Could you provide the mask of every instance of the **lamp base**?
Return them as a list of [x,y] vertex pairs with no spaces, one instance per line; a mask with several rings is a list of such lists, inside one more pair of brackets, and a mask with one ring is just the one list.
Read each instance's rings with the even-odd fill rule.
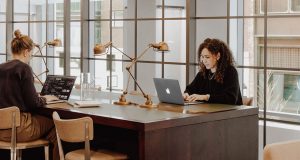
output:
[[121,101],[117,101],[113,103],[116,105],[128,105],[132,103],[130,102],[126,102],[128,101],[123,102]]
[[125,93],[124,93],[120,95],[119,100],[120,101],[114,102],[114,104],[119,105],[128,105],[132,103],[130,102],[128,102],[125,97]]
[[157,108],[158,106],[159,105],[153,104],[147,104],[149,105],[145,104],[141,104],[143,105],[139,105],[140,107],[145,108]]

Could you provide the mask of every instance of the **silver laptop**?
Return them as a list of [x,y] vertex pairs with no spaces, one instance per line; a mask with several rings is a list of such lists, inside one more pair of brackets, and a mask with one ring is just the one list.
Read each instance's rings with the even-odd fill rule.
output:
[[202,103],[204,102],[197,102],[199,101],[193,102],[185,102],[181,92],[180,86],[178,80],[171,79],[155,78],[154,77],[154,82],[158,97],[160,101],[160,102],[176,104],[183,105],[190,105]]

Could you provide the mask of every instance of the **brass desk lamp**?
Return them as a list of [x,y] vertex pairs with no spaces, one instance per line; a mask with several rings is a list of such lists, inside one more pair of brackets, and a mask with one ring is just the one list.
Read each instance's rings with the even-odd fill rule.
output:
[[36,51],[33,55],[33,56],[37,54],[38,53],[39,53],[42,58],[44,64],[46,68],[47,69],[43,72],[39,74],[36,74],[33,72],[34,75],[41,84],[42,86],[43,84],[42,82],[38,77],[44,74],[45,72],[46,74],[50,71],[49,70],[47,66],[46,62],[42,54],[42,49],[47,46],[51,46],[56,47],[61,46],[61,40],[59,39],[54,39],[54,40],[47,42],[46,41],[42,47],[41,48],[39,44],[34,44],[34,46],[38,48],[38,51]]
[[[110,45],[118,50],[132,61],[131,62],[130,64],[126,66],[126,70],[127,70],[130,76],[134,81],[143,95],[146,100],[146,101],[144,104],[140,105],[141,107],[152,108],[157,107],[157,105],[154,105],[151,99],[150,95],[146,94],[145,93],[139,84],[136,79],[131,72],[131,69],[134,64],[143,56],[145,55],[147,51],[151,48],[153,48],[154,51],[169,51],[169,49],[168,44],[164,42],[160,42],[157,44],[149,44],[141,54],[136,58],[132,58],[127,55],[115,47],[113,46],[111,42],[108,43],[104,45],[98,44],[97,44],[94,49],[94,54],[97,55],[103,55],[107,53],[107,49]],[[129,82],[130,79],[128,75],[128,79],[126,88],[123,92],[123,94],[119,97],[119,101],[114,103],[114,104],[125,105],[130,104],[130,102],[127,102],[125,96],[128,92]]]

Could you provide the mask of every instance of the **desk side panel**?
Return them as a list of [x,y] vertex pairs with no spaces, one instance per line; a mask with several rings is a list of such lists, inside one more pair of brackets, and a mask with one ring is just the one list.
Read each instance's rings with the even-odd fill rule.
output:
[[222,160],[220,159],[229,160],[258,160],[258,118],[256,114],[252,116],[248,116],[217,121],[208,122],[164,129],[154,131],[146,132],[145,137],[145,159],[157,160],[161,159],[170,160],[200,160]]

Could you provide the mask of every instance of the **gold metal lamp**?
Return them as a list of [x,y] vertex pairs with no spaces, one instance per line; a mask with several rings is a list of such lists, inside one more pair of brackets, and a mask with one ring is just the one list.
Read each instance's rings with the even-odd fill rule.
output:
[[[125,56],[132,61],[135,60],[129,56],[119,49],[112,44],[112,42],[109,42],[105,44],[96,44],[94,48],[94,55],[96,56],[100,56],[104,55],[108,53],[108,49],[110,46],[114,48],[124,55]],[[119,98],[119,101],[115,102],[114,103],[114,104],[121,105],[128,105],[132,103],[128,101],[127,101],[125,96],[128,92],[129,81],[130,81],[129,77],[128,75],[127,85],[126,89],[123,92]]]
[[157,107],[157,105],[154,105],[151,99],[151,96],[145,93],[141,87],[136,79],[131,72],[131,69],[134,64],[142,57],[143,57],[150,48],[153,48],[154,51],[161,51],[161,52],[165,51],[169,51],[169,48],[167,43],[165,42],[160,42],[157,44],[152,43],[148,45],[142,53],[136,58],[132,58],[127,55],[123,52],[121,51],[117,48],[113,46],[111,42],[108,43],[104,45],[98,44],[97,44],[94,49],[94,54],[97,55],[102,55],[107,54],[107,49],[110,45],[118,50],[132,61],[131,62],[130,64],[126,66],[126,70],[127,70],[129,74],[127,83],[126,88],[123,92],[123,94],[119,97],[119,101],[118,102],[114,102],[114,104],[123,105],[127,105],[131,103],[129,102],[127,102],[125,97],[128,92],[130,77],[134,80],[135,84],[137,85],[139,89],[142,93],[144,98],[146,98],[146,100],[144,104],[140,105],[141,107],[152,108]]
[[41,74],[35,74],[33,71],[33,73],[36,78],[41,84],[42,86],[43,84],[43,83],[38,77],[46,73],[46,75],[49,71],[48,67],[47,66],[46,61],[43,56],[42,53],[42,49],[47,46],[57,47],[61,46],[61,40],[59,39],[54,39],[54,40],[46,42],[44,44],[41,48],[40,45],[35,43],[34,46],[38,48],[38,51],[36,51],[33,55],[33,56],[37,54],[38,53],[39,53],[42,58],[44,64],[46,68],[46,70],[45,71],[40,73]]

